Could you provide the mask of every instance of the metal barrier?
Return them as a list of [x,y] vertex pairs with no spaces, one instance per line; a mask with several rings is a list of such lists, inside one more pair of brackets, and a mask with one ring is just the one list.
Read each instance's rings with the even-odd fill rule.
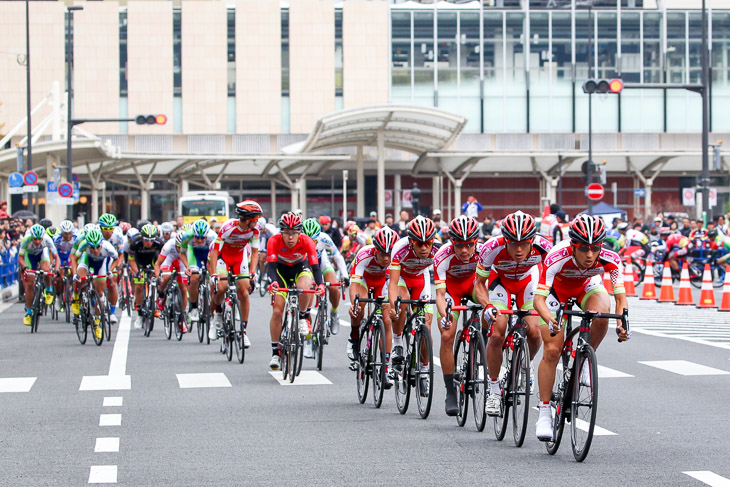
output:
[[0,288],[5,288],[11,286],[17,281],[18,273],[18,260],[17,253],[11,257],[10,252],[5,252],[0,257]]

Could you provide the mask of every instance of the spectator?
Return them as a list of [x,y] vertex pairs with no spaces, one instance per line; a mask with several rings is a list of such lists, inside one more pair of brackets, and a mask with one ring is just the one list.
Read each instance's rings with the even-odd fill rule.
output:
[[442,219],[442,213],[440,209],[434,209],[432,213],[432,217],[431,218],[437,228],[440,227]]
[[400,231],[399,227],[395,224],[394,219],[392,214],[388,213],[386,216],[385,221],[385,225],[392,229],[393,230],[398,233]]
[[408,222],[410,221],[410,217],[408,211],[406,210],[402,210],[399,215],[400,219],[398,224],[399,230],[399,234],[401,237],[405,236],[406,227]]
[[562,210],[558,210],[555,215],[556,217],[556,223],[552,229],[551,234],[552,240],[554,245],[564,239],[568,238],[569,224],[568,219],[566,213]]
[[329,216],[325,215],[321,215],[318,220],[320,225],[323,232],[330,236],[335,246],[340,249],[342,245],[342,236],[338,228],[332,226],[332,220]]
[[182,228],[182,227],[184,224],[184,218],[182,215],[178,215],[176,219],[176,225],[178,229]]
[[371,218],[367,223],[365,228],[363,232],[368,242],[372,242],[372,238],[379,229],[379,224],[377,220]]
[[682,219],[682,228],[680,229],[680,233],[684,236],[688,238],[691,231],[691,223],[689,218],[686,217]]
[[368,226],[370,222],[374,222],[376,226],[375,227],[376,230],[381,228],[381,225],[377,218],[378,218],[377,212],[375,211],[371,211],[369,215],[369,219]]
[[491,238],[492,232],[494,228],[494,222],[492,216],[488,214],[484,219],[480,227],[480,234],[482,239],[485,240]]
[[473,217],[478,219],[478,212],[484,208],[482,206],[473,195],[468,195],[467,202],[462,205],[462,213],[469,217]]
[[3,200],[4,201],[0,201],[0,220],[2,219],[6,219],[10,218],[10,216],[7,211],[7,201]]

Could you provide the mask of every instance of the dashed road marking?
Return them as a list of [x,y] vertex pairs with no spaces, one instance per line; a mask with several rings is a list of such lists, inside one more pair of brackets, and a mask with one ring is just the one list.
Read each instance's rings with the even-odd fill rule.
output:
[[269,374],[280,383],[279,384],[284,386],[313,385],[330,385],[333,383],[317,371],[309,370],[302,370],[299,376],[296,377],[294,382],[290,383],[288,379],[284,380],[282,379],[283,375],[280,371],[270,371]]
[[118,330],[116,335],[109,368],[109,373],[105,376],[83,376],[79,389],[81,391],[116,390],[127,390],[131,389],[131,376],[126,375],[126,366],[130,334],[131,318],[124,313],[119,321]]
[[730,479],[721,476],[711,471],[686,471],[681,473],[683,473],[696,479],[704,483],[713,487],[730,487]]
[[91,466],[90,471],[88,483],[90,484],[113,483],[117,483],[117,465],[99,465],[97,466]]
[[212,388],[231,387],[231,384],[224,373],[193,373],[191,374],[176,374],[179,385],[179,387],[184,389],[189,388]]
[[730,372],[714,368],[688,361],[682,360],[665,360],[661,361],[639,361],[639,363],[664,370],[680,375],[686,376],[711,375],[730,375]]
[[352,324],[348,321],[341,319],[339,319],[340,325],[344,327],[350,327],[351,325]]
[[119,437],[101,437],[96,439],[95,448],[94,452],[98,453],[114,453],[119,452],[119,444],[120,442]]
[[99,426],[121,426],[122,415],[120,414],[101,414],[99,420]]
[[104,397],[103,403],[103,407],[121,407],[123,404],[123,397],[119,396],[116,396],[112,397]]
[[33,386],[37,379],[37,377],[20,377],[16,378],[0,378],[0,393],[7,392],[29,392]]
[[629,378],[634,376],[611,368],[600,365],[598,365],[598,378]]

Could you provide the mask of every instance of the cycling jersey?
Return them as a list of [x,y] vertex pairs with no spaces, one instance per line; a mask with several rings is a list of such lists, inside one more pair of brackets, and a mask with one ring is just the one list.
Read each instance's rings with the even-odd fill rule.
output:
[[461,261],[455,253],[452,242],[448,242],[439,249],[435,255],[433,263],[435,278],[435,289],[446,289],[454,304],[459,304],[463,296],[474,300],[474,282],[476,274],[476,270],[479,259],[479,254],[482,248],[482,244],[477,244],[475,251],[471,258],[466,262]]
[[114,247],[117,252],[120,253],[126,248],[126,238],[122,231],[119,227],[115,227],[112,234],[108,240]]
[[290,282],[295,282],[303,274],[311,274],[317,284],[322,284],[322,275],[317,257],[316,246],[313,240],[305,234],[300,234],[296,243],[291,249],[286,246],[280,233],[271,237],[267,243],[267,263],[269,263],[269,272],[272,282],[277,282],[281,285],[288,286]]
[[19,255],[25,257],[25,266],[31,270],[38,270],[40,262],[50,262],[50,257],[58,253],[51,237],[44,233],[43,237],[39,243],[35,243],[29,235],[24,237],[20,244]]
[[503,236],[493,237],[483,244],[479,257],[479,263],[477,267],[477,273],[483,277],[489,277],[491,269],[498,274],[502,280],[522,281],[530,276],[532,267],[542,263],[553,247],[551,243],[542,235],[536,234],[530,251],[525,259],[518,263],[510,256],[506,247],[507,243]]
[[189,230],[182,238],[180,248],[180,252],[186,255],[189,268],[194,272],[199,271],[201,266],[207,263],[208,256],[211,246],[215,243],[217,236],[215,232],[209,229],[205,239],[200,244],[196,244],[196,241],[193,237],[192,230]]
[[72,252],[77,239],[79,234],[75,231],[71,234],[71,238],[69,240],[65,240],[62,233],[58,232],[53,240],[57,250],[57,252],[61,261],[61,265],[64,266],[68,265],[69,256]]
[[387,297],[388,266],[380,266],[377,262],[376,257],[378,250],[372,245],[368,245],[358,251],[353,264],[351,273],[352,281],[360,284],[367,288],[372,288],[376,289],[376,296],[379,291],[381,296]]
[[230,258],[234,258],[241,254],[247,244],[251,243],[252,248],[257,249],[259,245],[259,232],[258,228],[254,227],[248,230],[242,230],[239,225],[239,220],[235,219],[228,219],[222,226],[215,241],[218,249],[225,261]]
[[687,254],[692,245],[689,238],[684,236],[679,233],[675,233],[670,235],[666,240],[666,246],[671,256],[679,257]]
[[322,273],[334,272],[330,262],[330,258],[334,260],[338,269],[343,276],[347,276],[347,267],[344,259],[329,235],[321,231],[314,240],[316,245],[317,256],[321,265]]
[[436,248],[432,246],[430,254],[424,259],[417,257],[415,253],[409,237],[403,237],[397,241],[391,253],[391,261],[390,270],[400,270],[401,277],[413,278],[428,272],[429,267],[433,264],[433,259],[437,252]]
[[144,246],[144,239],[141,234],[138,233],[128,244],[129,259],[135,261],[139,269],[150,266],[153,266],[164,244],[159,238],[155,238],[149,248]]
[[268,223],[262,226],[258,224],[259,234],[259,238],[260,242],[259,246],[259,250],[266,253],[266,244],[269,238],[278,233],[279,233],[279,228],[272,224]]
[[[179,261],[180,255],[180,247],[176,243],[175,239],[172,239],[165,243],[160,253],[165,259],[162,264],[161,269],[164,271],[169,271],[172,267],[175,262]],[[186,269],[182,265],[180,271],[182,272]]]
[[111,263],[118,258],[118,253],[112,244],[108,240],[103,240],[101,244],[101,250],[98,254],[94,255],[90,253],[90,247],[84,242],[83,247],[76,253],[80,257],[79,262],[78,269],[92,269],[94,275],[98,278],[102,278],[108,276],[108,268]]
[[723,249],[726,251],[730,250],[730,237],[726,236],[722,234],[718,233],[717,237],[713,240],[712,247],[714,249]]
[[648,236],[642,232],[633,229],[629,229],[626,233],[625,238],[625,246],[643,246],[648,244],[649,240]]

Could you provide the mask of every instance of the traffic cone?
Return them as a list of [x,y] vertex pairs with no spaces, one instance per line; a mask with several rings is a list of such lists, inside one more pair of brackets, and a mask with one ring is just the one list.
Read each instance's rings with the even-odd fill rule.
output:
[[633,297],[637,296],[634,282],[634,276],[632,263],[631,258],[627,258],[624,269],[624,275],[625,295],[628,297]]
[[730,311],[730,264],[726,268],[726,272],[724,282],[721,304],[720,303],[719,311]]
[[710,264],[705,264],[703,275],[702,284],[699,303],[697,305],[698,308],[716,308],[717,306],[715,300],[712,278]]
[[653,265],[651,261],[647,261],[647,265],[645,269],[642,291],[640,298],[642,300],[656,300],[657,298],[655,289],[654,274]]
[[679,294],[678,299],[676,303],[678,305],[694,305],[692,294],[688,269],[688,265],[684,261],[681,273],[680,281]]
[[604,279],[603,277],[604,283],[604,287],[607,291],[609,295],[613,295],[613,286],[610,275],[608,272],[604,272]]
[[665,264],[663,268],[663,272],[660,293],[659,297],[658,302],[674,302],[676,301],[673,288],[671,272],[671,268],[669,264]]

